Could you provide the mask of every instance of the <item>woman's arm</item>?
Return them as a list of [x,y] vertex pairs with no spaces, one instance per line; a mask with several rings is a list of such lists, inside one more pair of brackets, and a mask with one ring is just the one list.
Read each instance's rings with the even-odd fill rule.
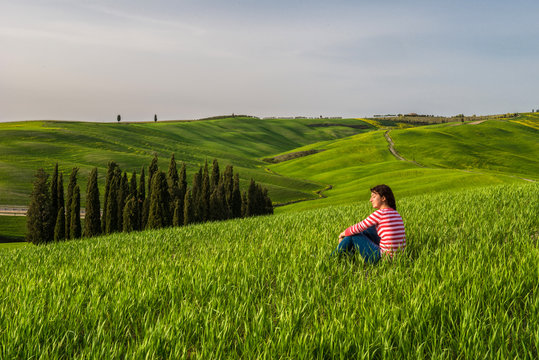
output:
[[349,227],[338,236],[342,240],[341,235],[343,235],[342,237],[349,236],[360,233],[370,227],[374,226],[378,224],[380,219],[379,217],[378,210],[377,210],[362,221],[356,224]]

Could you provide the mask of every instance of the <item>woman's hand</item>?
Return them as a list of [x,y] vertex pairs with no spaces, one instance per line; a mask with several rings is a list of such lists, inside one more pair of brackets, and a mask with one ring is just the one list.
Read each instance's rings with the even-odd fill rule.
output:
[[343,231],[339,236],[339,244],[345,236],[345,231]]

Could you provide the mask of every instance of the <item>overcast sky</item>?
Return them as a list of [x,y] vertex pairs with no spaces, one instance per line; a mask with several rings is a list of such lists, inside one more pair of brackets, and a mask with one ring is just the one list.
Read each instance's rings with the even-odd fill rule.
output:
[[117,113],[125,120],[152,120],[155,113],[161,119],[189,119],[234,113],[261,116],[332,116],[357,117],[391,113],[410,113],[453,115],[461,113],[472,115],[530,111],[539,107],[539,1],[460,0],[400,1],[385,0],[371,1],[320,1],[276,0],[270,1],[140,0],[92,1],[0,0],[0,121],[40,119],[115,121]]

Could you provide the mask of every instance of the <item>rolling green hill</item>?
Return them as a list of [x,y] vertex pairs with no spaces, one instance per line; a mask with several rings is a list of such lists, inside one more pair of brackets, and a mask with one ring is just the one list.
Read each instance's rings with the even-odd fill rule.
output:
[[[290,205],[277,211],[292,211],[336,204],[344,204],[360,200],[367,200],[370,195],[369,188],[380,183],[390,184],[397,196],[403,197],[468,187],[479,187],[507,183],[524,183],[526,179],[539,180],[539,131],[529,124],[539,123],[539,117],[524,115],[513,121],[491,120],[475,125],[457,123],[425,126],[403,129],[390,129],[389,133],[394,141],[396,150],[408,160],[415,160],[418,164],[399,160],[390,153],[384,134],[387,128],[336,140],[309,145],[293,151],[313,149],[326,150],[312,155],[269,166],[272,171],[287,176],[332,185],[332,189],[324,192],[328,198]],[[528,121],[528,125],[523,125],[523,120]]]
[[[140,172],[141,165],[148,166],[154,153],[158,154],[160,161],[159,165],[162,170],[167,170],[170,157],[173,152],[177,160],[187,162],[189,175],[208,159],[210,163],[216,157],[222,166],[233,164],[244,184],[252,177],[269,189],[272,199],[278,203],[299,198],[314,197],[312,192],[320,188],[319,184],[276,176],[264,171],[261,158],[268,154],[290,150],[313,142],[340,138],[366,131],[373,126],[359,120],[302,119],[288,120],[262,120],[254,118],[237,117],[224,119],[185,122],[127,123],[99,123],[44,121],[0,124],[0,204],[27,205],[35,170],[41,167],[51,174],[56,161],[67,178],[73,167],[80,167],[79,183],[83,192],[86,187],[86,178],[93,167],[97,166],[99,170],[100,186],[104,187],[107,162],[115,160],[123,170]],[[361,129],[344,126],[315,126],[321,123],[326,124],[363,125],[368,129]]]

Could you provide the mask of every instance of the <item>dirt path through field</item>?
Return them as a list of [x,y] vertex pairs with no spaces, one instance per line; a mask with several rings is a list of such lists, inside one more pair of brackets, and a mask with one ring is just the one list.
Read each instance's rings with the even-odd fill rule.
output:
[[388,147],[390,152],[398,159],[402,161],[406,161],[414,164],[421,167],[425,167],[415,161],[406,159],[399,154],[394,147],[394,143],[392,139],[389,134],[390,130],[387,130],[384,134],[385,137],[388,143]]

